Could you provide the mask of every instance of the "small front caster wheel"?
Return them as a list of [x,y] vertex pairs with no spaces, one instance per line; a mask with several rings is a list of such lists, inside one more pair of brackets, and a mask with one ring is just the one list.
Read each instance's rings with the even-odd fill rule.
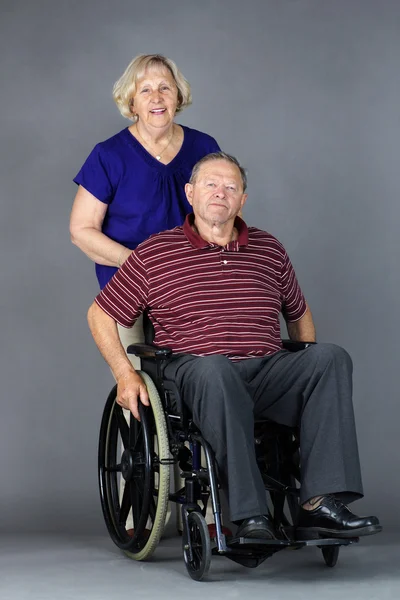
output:
[[187,570],[191,578],[198,581],[202,580],[209,570],[211,559],[211,548],[209,532],[205,518],[198,512],[194,511],[189,513],[188,518],[188,525],[182,535],[184,559]]

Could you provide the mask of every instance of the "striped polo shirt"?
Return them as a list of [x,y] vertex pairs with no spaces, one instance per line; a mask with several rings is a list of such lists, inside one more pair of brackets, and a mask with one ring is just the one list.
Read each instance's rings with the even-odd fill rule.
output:
[[235,360],[266,356],[281,349],[279,312],[290,322],[298,321],[306,311],[306,303],[287,253],[279,241],[270,234],[254,227],[247,227],[244,221],[237,217],[235,223],[239,237],[224,247],[203,240],[193,229],[194,215],[190,214],[182,226],[153,235],[137,247],[94,301],[121,326],[130,327],[146,308],[155,330],[154,343],[158,346],[168,346],[176,353],[187,353],[201,356],[221,354]]

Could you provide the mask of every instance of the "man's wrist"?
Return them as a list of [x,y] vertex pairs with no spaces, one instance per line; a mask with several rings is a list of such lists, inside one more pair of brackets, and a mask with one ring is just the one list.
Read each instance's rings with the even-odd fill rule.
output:
[[113,369],[112,370],[114,376],[117,382],[120,380],[129,378],[133,375],[136,375],[136,371],[133,366],[129,363],[128,365],[121,365]]

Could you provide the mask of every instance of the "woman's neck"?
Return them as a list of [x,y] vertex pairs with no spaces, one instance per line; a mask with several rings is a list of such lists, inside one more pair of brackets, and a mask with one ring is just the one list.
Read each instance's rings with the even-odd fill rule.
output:
[[172,121],[168,126],[161,128],[157,128],[149,126],[138,121],[134,125],[129,128],[133,134],[138,133],[139,138],[141,138],[144,142],[154,146],[160,145],[164,144],[170,140],[174,133],[174,124]]

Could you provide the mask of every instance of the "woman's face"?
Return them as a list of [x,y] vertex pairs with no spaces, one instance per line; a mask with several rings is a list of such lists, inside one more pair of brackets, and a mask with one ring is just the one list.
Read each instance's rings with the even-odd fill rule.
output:
[[160,128],[165,127],[171,124],[174,118],[178,101],[178,90],[174,79],[171,73],[167,68],[160,67],[156,67],[147,70],[141,78],[136,81],[136,92],[133,99],[133,111],[138,115],[140,123],[154,127]]

